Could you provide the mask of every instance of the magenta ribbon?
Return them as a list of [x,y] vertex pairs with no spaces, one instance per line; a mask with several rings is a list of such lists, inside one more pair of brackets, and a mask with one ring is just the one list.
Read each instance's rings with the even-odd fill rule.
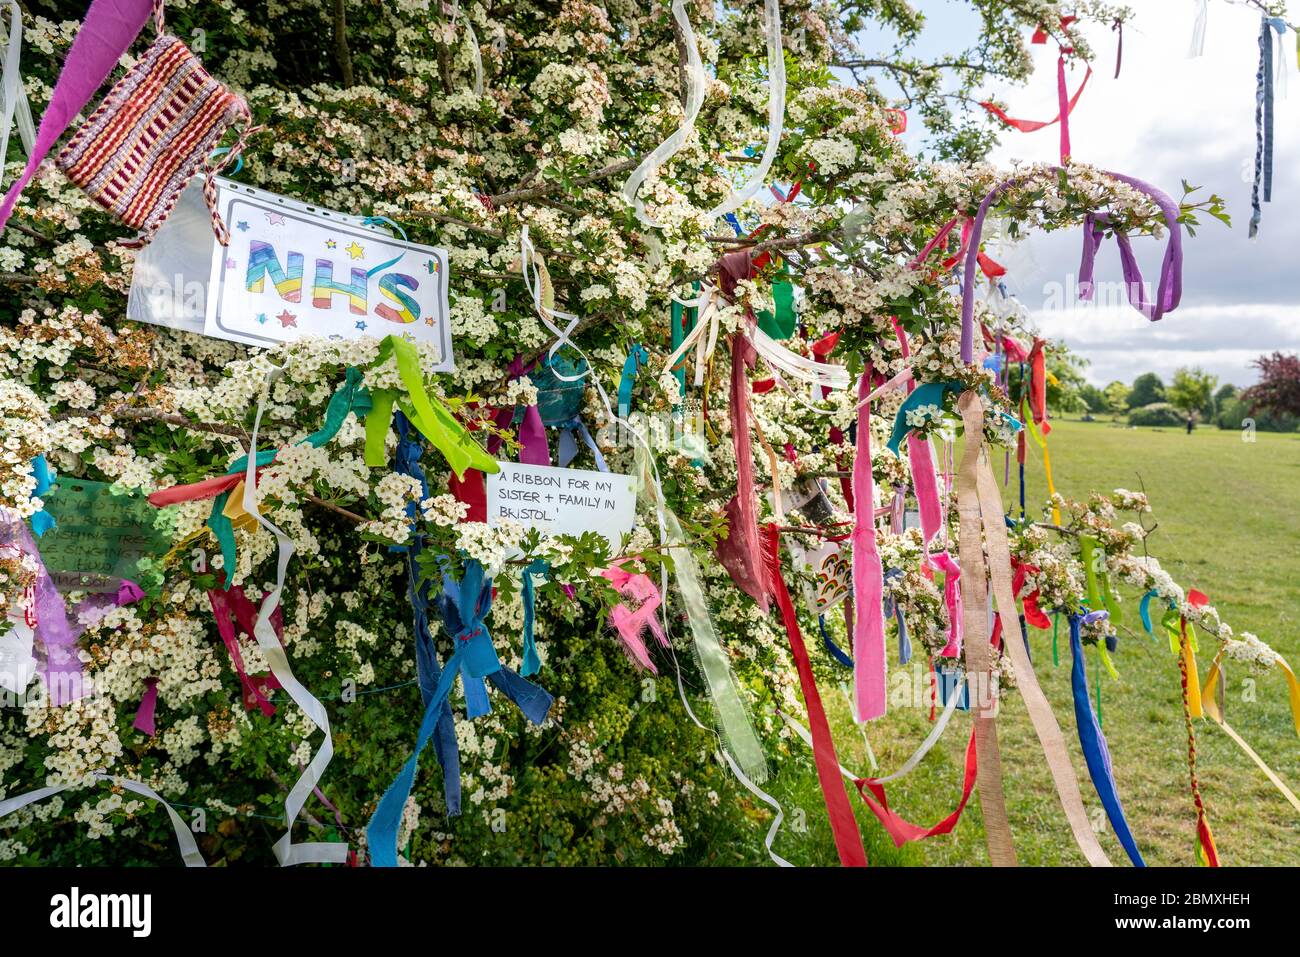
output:
[[864,401],[871,391],[871,366],[867,365],[860,380],[858,389],[859,405],[856,436],[857,448],[852,471],[854,526],[851,536],[853,593],[856,612],[853,633],[854,683],[854,713],[857,721],[878,719],[886,713],[886,658],[883,607],[883,568],[877,547],[874,511],[874,488],[870,444],[870,404]]
[[152,10],[152,0],[93,0],[65,61],[48,106],[44,113],[24,171],[11,186],[0,208],[0,231],[4,228],[21,193],[33,177],[51,148],[104,82],[145,25]]
[[[520,464],[547,466],[552,465],[549,446],[544,425],[537,404],[525,407],[524,415],[519,427],[518,438],[520,444],[519,459]],[[495,423],[499,429],[508,428],[514,419],[515,407],[508,407],[496,412]],[[517,355],[510,363],[509,374],[512,379],[520,378],[532,369],[532,365],[526,366]],[[495,454],[500,444],[499,440],[493,439],[489,441],[489,451]]]
[[[248,711],[258,707],[267,718],[275,714],[276,709],[270,700],[270,691],[281,686],[273,674],[261,674],[250,676],[246,671],[237,639],[236,626],[250,636],[254,634],[258,611],[238,585],[228,590],[210,589],[208,593],[220,636],[228,651],[242,687],[244,706]],[[270,617],[277,638],[281,637],[282,621],[278,606]]]
[[140,701],[133,723],[134,728],[151,737],[156,734],[155,719],[159,678],[152,676],[145,679],[146,690]]
[[[1115,234],[1119,246],[1129,302],[1152,322],[1178,307],[1181,296],[1182,264],[1181,227],[1178,222],[1178,207],[1168,195],[1143,181],[1118,173],[1106,171],[1107,175],[1144,193],[1156,203],[1162,212],[1169,234],[1155,301],[1147,301],[1142,276],[1126,234],[1117,230]],[[1022,182],[1022,176],[1007,180],[990,190],[978,209],[964,267],[963,278],[961,357],[966,364],[974,362],[974,283],[983,224],[990,207],[1005,191]],[[1091,298],[1095,254],[1102,238],[1095,223],[1105,221],[1105,213],[1086,216],[1083,254],[1079,280],[1081,298]],[[1059,173],[1062,167],[1050,167],[1049,171]]]

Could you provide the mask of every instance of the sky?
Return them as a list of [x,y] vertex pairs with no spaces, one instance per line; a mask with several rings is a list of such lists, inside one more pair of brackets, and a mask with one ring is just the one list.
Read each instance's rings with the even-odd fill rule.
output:
[[[1223,197],[1232,217],[1231,229],[1204,215],[1194,238],[1184,237],[1183,294],[1179,308],[1154,324],[1123,302],[1121,291],[1096,307],[1072,299],[1082,240],[1082,229],[1035,235],[996,257],[1008,267],[1007,288],[1024,303],[1040,333],[1062,341],[1091,362],[1084,375],[1098,386],[1154,370],[1167,382],[1179,366],[1198,366],[1241,388],[1258,379],[1250,360],[1275,350],[1300,351],[1300,88],[1294,33],[1285,35],[1290,97],[1276,96],[1273,193],[1255,240],[1247,239],[1255,142],[1254,121],[1259,15],[1240,5],[1210,0],[1204,56],[1188,58],[1195,11],[1194,0],[1125,0],[1136,16],[1125,26],[1121,78],[1114,80],[1115,38],[1109,27],[1095,26],[1086,30],[1095,56],[1093,75],[1071,116],[1072,151],[1075,159],[1141,179],[1180,199],[1182,179]],[[1007,105],[1009,116],[1047,120],[1056,115],[1056,46],[1050,43],[1034,50],[1035,73],[1026,86],[992,85],[985,90]],[[927,59],[968,47],[979,25],[961,0],[913,0],[928,22],[915,50]],[[1028,135],[1009,129],[990,158],[1003,166],[1015,161],[1057,161],[1060,137],[1055,126]],[[1133,242],[1145,279],[1156,282],[1165,241],[1141,238]],[[1118,252],[1110,240],[1097,253],[1097,283],[1122,282]],[[868,50],[887,53],[889,42],[863,36]],[[1066,78],[1071,92],[1075,91],[1083,73],[1081,66]]]

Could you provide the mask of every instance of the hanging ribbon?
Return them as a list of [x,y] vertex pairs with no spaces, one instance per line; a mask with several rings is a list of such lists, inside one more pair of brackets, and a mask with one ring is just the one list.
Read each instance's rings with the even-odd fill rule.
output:
[[[758,794],[752,783],[767,779],[767,768],[762,748],[747,715],[727,653],[721,646],[708,611],[698,564],[686,541],[677,517],[664,501],[662,491],[654,477],[650,449],[638,444],[636,464],[640,495],[658,516],[663,543],[671,559],[699,670],[704,678],[714,713],[716,731],[723,744],[723,752],[744,786]],[[693,716],[678,673],[678,684],[684,707],[700,727],[705,727]],[[667,607],[665,602],[660,608],[667,623]]]
[[1197,9],[1193,27],[1188,58],[1194,58],[1202,56],[1204,52],[1205,39],[1208,14],[1208,0],[1194,0],[1197,5]]
[[686,10],[685,0],[672,0],[672,14],[679,31],[678,39],[688,56],[683,78],[686,86],[685,116],[678,129],[643,158],[625,182],[621,192],[625,201],[633,207],[637,219],[644,225],[654,228],[662,228],[662,224],[656,223],[646,215],[643,201],[638,194],[641,186],[646,180],[683,147],[693,129],[707,92],[708,78],[699,52],[698,43]]
[[0,506],[0,549],[11,549],[29,557],[35,564],[35,579],[27,623],[33,630],[33,637],[44,649],[40,669],[50,704],[58,708],[79,699],[93,690],[83,675],[83,668],[76,644],[80,629],[69,622],[65,603],[41,559],[39,550],[25,523],[16,511]]
[[[1222,695],[1223,687],[1220,681],[1222,674],[1221,660],[1223,655],[1222,649],[1214,660],[1201,693],[1204,713],[1209,717],[1246,753],[1284,797],[1296,810],[1300,812],[1300,800],[1282,780],[1226,721],[1218,698]],[[1277,667],[1283,671],[1288,680],[1293,723],[1300,735],[1300,686],[1288,664],[1279,656],[1277,660]]]
[[397,867],[397,833],[403,810],[412,790],[420,756],[435,730],[457,674],[462,674],[467,700],[472,709],[477,696],[482,691],[485,678],[517,705],[532,723],[541,725],[545,720],[553,700],[550,694],[500,664],[485,622],[492,605],[492,584],[479,561],[468,559],[464,564],[459,582],[444,574],[441,603],[444,625],[451,636],[454,650],[444,665],[433,693],[426,705],[413,752],[381,798],[367,828],[367,837],[373,866]]
[[1218,867],[1219,863],[1216,846],[1209,826],[1208,817],[1200,790],[1198,777],[1195,734],[1192,719],[1201,716],[1199,695],[1200,691],[1195,674],[1195,660],[1189,645],[1184,618],[1181,632],[1179,661],[1183,714],[1188,745],[1187,756],[1190,786],[1197,817],[1197,857],[1205,866]]
[[[239,585],[228,590],[210,589],[208,595],[220,636],[229,654],[243,690],[244,707],[248,710],[259,709],[267,718],[275,714],[276,709],[270,700],[270,692],[280,686],[274,674],[249,676],[245,668],[236,631],[236,624],[252,639],[256,625],[256,610]],[[278,607],[272,615],[271,623],[277,639],[282,644],[281,612]]]
[[[205,867],[206,865],[189,824],[181,818],[173,806],[150,787],[141,782],[105,773],[93,773],[87,776],[96,782],[110,782],[114,785],[162,805],[166,810],[171,821],[182,860],[186,867]],[[37,789],[0,801],[0,818],[29,805],[43,800],[54,795],[80,786],[81,782],[72,782]]]
[[[1182,246],[1179,208],[1169,196],[1147,183],[1125,175],[1107,171],[1107,175],[1149,196],[1161,210],[1169,235],[1154,302],[1146,300],[1146,288],[1126,233],[1116,232],[1130,305],[1154,322],[1178,307],[1181,296],[1182,268]],[[987,211],[1008,189],[1023,183],[1023,178],[1012,178],[996,186],[985,197],[976,213],[962,279],[962,361],[968,364],[974,363],[974,286],[977,252]],[[1085,298],[1091,295],[1094,256],[1101,240],[1094,232],[1098,216],[1085,219],[1085,235],[1083,259],[1079,273],[1080,297]],[[1052,167],[1048,171],[1058,174],[1064,171],[1059,167]]]
[[[54,486],[55,474],[49,467],[44,455],[37,455],[31,461],[32,473],[36,483],[32,493],[32,498],[40,498],[46,495]],[[30,521],[33,534],[38,538],[58,527],[54,518],[46,509],[42,508],[32,514]],[[0,151],[0,166],[3,166],[3,155]]]
[[[639,344],[633,344],[626,358],[622,369],[617,396],[617,407],[619,416],[625,419],[629,417],[633,390],[638,372],[649,364],[649,352],[645,347]],[[679,308],[674,302],[674,309]]]
[[[0,60],[0,168],[7,153],[9,139],[13,125],[16,121],[24,150],[31,154],[35,140],[35,130],[29,103],[20,72],[21,49],[23,29],[21,9],[15,0],[8,0],[6,5],[11,15],[7,34],[0,23],[0,40],[5,46],[3,56]],[[3,170],[0,169],[0,183],[3,183]]]
[[1261,20],[1258,42],[1259,54],[1255,119],[1256,127],[1256,148],[1251,198],[1252,214],[1249,224],[1249,237],[1254,238],[1257,234],[1261,216],[1261,183],[1262,187],[1262,202],[1271,202],[1274,134],[1274,84],[1272,31],[1276,31],[1280,39],[1287,29],[1283,19],[1264,16]]
[[803,699],[807,710],[813,743],[814,758],[832,832],[842,866],[867,867],[867,859],[856,820],[843,785],[839,778],[839,764],[829,726],[791,600],[780,570],[780,546],[779,533],[775,524],[768,524],[763,530],[769,587],[777,602],[798,672]]
[[392,389],[373,390],[370,396],[372,407],[366,419],[365,463],[372,468],[385,465],[384,443],[396,404],[420,433],[441,453],[460,479],[470,467],[485,473],[498,472],[496,461],[477,444],[469,433],[441,403],[426,392],[418,354],[412,343],[395,335],[389,335],[382,340],[374,365],[380,365],[394,357],[403,387],[402,393]]
[[[43,116],[24,171],[10,187],[0,207],[0,232],[4,228],[22,191],[34,176],[48,152],[71,123],[81,112],[141,31],[153,11],[153,0],[93,0],[64,62],[63,67]],[[19,31],[18,21],[11,21],[11,34]],[[6,67],[6,77],[18,75]],[[12,37],[8,47],[15,49]],[[13,102],[6,97],[6,105]]]
[[[263,598],[253,630],[253,635],[279,685],[302,710],[312,725],[323,732],[324,740],[285,799],[286,832],[272,848],[281,867],[304,863],[343,863],[347,857],[347,843],[292,843],[292,827],[308,798],[317,786],[333,754],[333,743],[328,716],[322,704],[297,680],[290,667],[287,655],[271,623],[271,616],[279,607],[289,562],[295,550],[293,543],[283,531],[261,514],[256,499],[257,471],[257,441],[266,402],[275,383],[284,371],[282,367],[273,367],[267,374],[265,388],[259,399],[250,440],[243,490],[243,508],[264,528],[275,536],[278,548],[275,585]],[[327,431],[330,424],[328,417],[326,426],[307,442]]]
[[[875,492],[870,443],[870,405],[859,405],[856,432],[857,447],[853,467],[854,528],[851,534],[853,595],[856,614],[853,635],[854,681],[854,720],[861,722],[882,717],[887,711],[885,635],[882,609],[883,589],[883,570],[877,546],[873,509]],[[858,395],[863,398],[870,390],[871,367],[869,363],[859,380]]]
[[[429,621],[429,610],[431,581],[422,574],[418,559],[423,550],[423,537],[419,530],[417,505],[413,502],[406,505],[411,534],[410,544],[393,548],[405,555],[408,596],[412,609],[418,683],[424,708],[428,709],[442,676]],[[449,819],[461,813],[460,761],[454,721],[449,701],[445,700],[437,710],[433,734],[433,744],[436,758],[442,771],[444,801]],[[403,413],[394,413],[394,426],[399,440],[391,466],[395,473],[409,476],[419,482],[422,500],[430,496],[427,478],[420,464],[423,448],[409,420]],[[525,666],[528,662],[528,641],[531,623],[527,617],[532,607],[525,603]],[[531,583],[525,574],[525,596]]]
[[541,666],[535,643],[535,586],[533,575],[549,574],[549,564],[543,559],[535,559],[521,570],[521,598],[523,609],[523,649],[520,673],[523,677],[529,677],[539,671]]
[[635,601],[637,605],[634,611],[625,603],[618,604],[610,611],[610,621],[617,631],[627,654],[638,666],[657,675],[658,671],[651,659],[641,636],[644,631],[649,631],[663,647],[668,647],[667,637],[655,616],[662,600],[654,584],[646,574],[628,573],[618,563],[600,572],[623,597]]
[[[967,391],[958,403],[964,422],[967,446],[958,483],[959,510],[963,521],[963,567],[967,548],[973,552],[971,565],[983,572],[983,555],[979,546],[981,526],[987,544],[991,573],[988,578],[999,613],[1009,621],[1017,620],[1017,607],[1012,586],[1009,545],[997,481],[987,460],[980,457],[982,443],[983,407],[976,393]],[[1111,865],[1101,847],[1083,805],[1080,790],[1060,728],[1038,681],[1023,640],[1008,640],[1005,647],[1016,676],[1016,687],[1021,695],[1048,765],[1060,802],[1077,844],[1092,867]],[[967,578],[973,570],[962,567],[963,598],[977,600],[975,614],[966,611],[967,646],[980,628],[987,628],[987,609],[983,602],[986,580],[983,574],[973,576],[980,587],[966,591]],[[981,774],[985,763],[981,753]]]
[[1118,840],[1135,866],[1144,867],[1144,862],[1129,827],[1119,796],[1107,743],[1090,703],[1083,650],[1080,636],[1081,616],[1069,615],[1069,624],[1072,661],[1071,678],[1074,708],[1080,743],[1092,782]]

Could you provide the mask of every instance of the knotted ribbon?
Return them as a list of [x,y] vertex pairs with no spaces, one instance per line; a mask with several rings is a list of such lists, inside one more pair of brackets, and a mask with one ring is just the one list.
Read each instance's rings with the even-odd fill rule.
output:
[[372,866],[397,867],[397,833],[403,810],[412,790],[420,756],[439,723],[455,677],[459,673],[464,677],[467,702],[474,703],[472,687],[483,690],[483,680],[487,679],[516,704],[534,725],[544,722],[553,700],[550,694],[500,664],[484,620],[491,610],[492,584],[478,560],[466,559],[459,582],[444,574],[440,603],[444,626],[452,639],[454,650],[443,666],[432,694],[428,699],[418,732],[415,749],[379,801],[367,828]]
[[600,572],[622,596],[637,602],[637,607],[631,610],[626,603],[617,604],[610,612],[610,620],[616,629],[628,655],[637,665],[657,675],[658,671],[651,659],[641,636],[647,630],[656,638],[661,646],[668,647],[668,640],[656,617],[661,600],[658,590],[647,575],[627,572],[619,563]]

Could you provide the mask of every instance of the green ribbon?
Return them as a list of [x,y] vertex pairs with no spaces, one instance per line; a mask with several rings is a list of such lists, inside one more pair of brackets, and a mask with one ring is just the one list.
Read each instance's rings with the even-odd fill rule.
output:
[[[797,325],[797,317],[794,307],[794,288],[791,283],[782,279],[772,282],[775,311],[760,311],[757,315],[758,327],[770,337],[777,340],[790,339],[793,335]],[[789,275],[788,266],[783,262],[779,272],[782,277]]]
[[1117,625],[1122,623],[1123,618],[1118,599],[1111,586],[1109,574],[1097,571],[1096,550],[1101,546],[1094,537],[1079,535],[1081,557],[1085,570],[1088,595],[1088,604],[1091,609],[1106,608],[1112,623]]
[[420,367],[419,356],[411,342],[390,334],[382,342],[374,364],[379,366],[394,356],[403,386],[402,390],[374,390],[370,395],[371,407],[366,417],[365,463],[371,467],[382,467],[387,461],[384,451],[384,441],[390,425],[395,404],[427,440],[442,453],[459,480],[470,467],[486,473],[498,472],[498,464],[471,436],[442,403],[428,394]]

